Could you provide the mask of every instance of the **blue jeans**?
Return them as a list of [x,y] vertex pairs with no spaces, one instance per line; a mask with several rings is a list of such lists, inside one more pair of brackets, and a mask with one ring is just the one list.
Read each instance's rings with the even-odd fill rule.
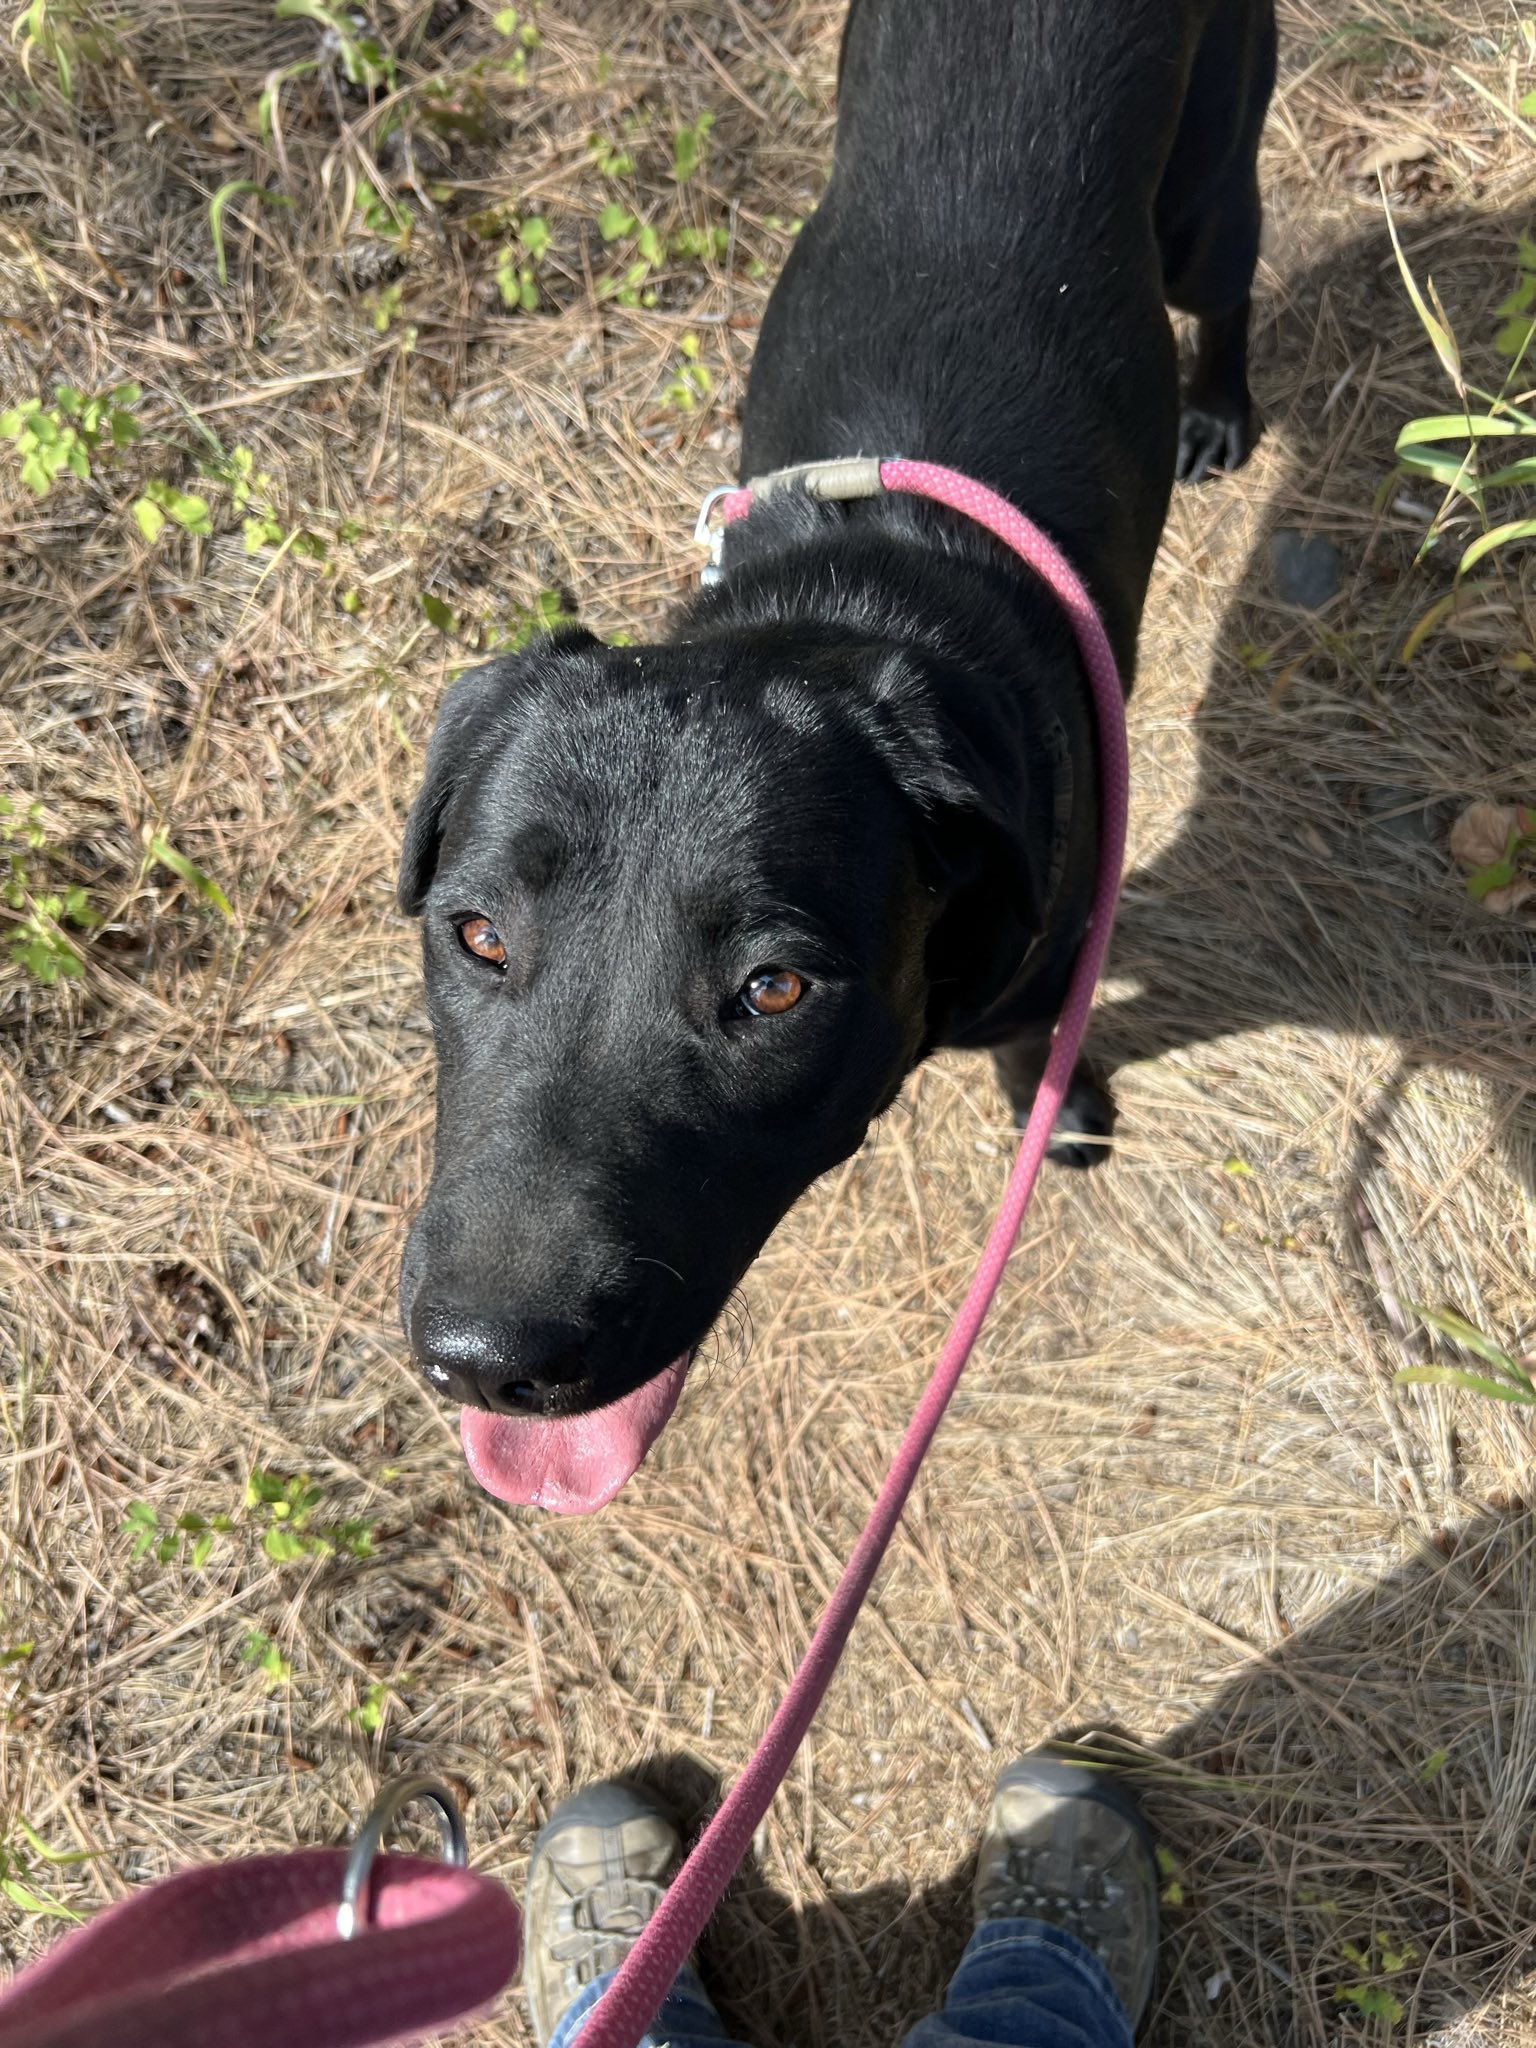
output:
[[[986,1923],[973,1935],[950,1982],[942,2011],[919,2022],[907,2036],[902,2048],[968,2048],[979,2042],[993,2048],[1132,2048],[1133,2036],[1128,2017],[1101,1961],[1064,1929],[1025,1919],[1003,1919]],[[642,2048],[735,2048],[697,1975],[686,1969],[677,1978]],[[581,1994],[557,2025],[549,2048],[574,2048],[583,2024],[612,1978],[604,1975]]]

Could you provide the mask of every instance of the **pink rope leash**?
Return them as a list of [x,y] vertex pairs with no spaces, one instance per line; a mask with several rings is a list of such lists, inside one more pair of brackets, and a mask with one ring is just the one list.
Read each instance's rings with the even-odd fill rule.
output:
[[[911,493],[948,506],[986,527],[1042,577],[1068,615],[1090,681],[1099,723],[1102,824],[1098,881],[1092,911],[1044,1073],[998,1213],[972,1283],[862,1534],[791,1684],[751,1761],[709,1824],[579,2037],[578,2048],[636,2048],[735,1873],[828,1688],[852,1627],[890,1541],[921,1466],[976,1342],[1016,1240],[1077,1059],[1110,939],[1125,845],[1130,780],[1123,691],[1113,654],[1097,611],[1079,576],[1051,540],[1005,499],[978,483],[942,466],[894,458],[879,465],[884,489]],[[725,520],[743,517],[752,503],[747,489],[724,498]]]
[[275,1855],[185,1871],[130,1896],[67,1936],[18,1977],[0,1999],[0,2048],[247,2048],[259,2038],[287,2048],[379,2048],[379,2044],[418,2039],[490,2004],[512,1978],[519,1960],[521,1923],[517,1906],[500,1884],[464,1869],[407,1856],[380,1857],[373,1868],[373,1918],[352,1941],[337,1938],[337,1907],[348,1852],[334,1849]]

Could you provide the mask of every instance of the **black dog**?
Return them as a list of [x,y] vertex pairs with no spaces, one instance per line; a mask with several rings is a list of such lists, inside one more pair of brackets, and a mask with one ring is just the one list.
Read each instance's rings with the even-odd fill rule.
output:
[[[1064,615],[1031,573],[969,521],[906,497],[831,506],[789,486],[729,531],[722,581],[687,608],[662,646],[612,649],[575,630],[463,677],[446,698],[404,847],[400,902],[425,918],[425,962],[439,1064],[436,1172],[404,1258],[403,1316],[423,1370],[465,1406],[465,1444],[478,1477],[503,1498],[581,1510],[612,1497],[667,1417],[691,1355],[770,1232],[809,1183],[856,1148],[913,1066],[939,1045],[992,1046],[1017,1112],[1027,1112],[1092,897],[1098,828],[1092,707]],[[1271,0],[855,0],[845,37],[834,177],[768,305],[745,408],[744,476],[833,457],[905,455],[949,465],[998,489],[1051,533],[1087,578],[1127,677],[1171,482],[1242,462],[1253,436],[1245,367],[1248,299],[1260,231],[1255,149],[1275,70]],[[1077,1079],[1057,1155],[1082,1164],[1103,1150],[1111,1106],[1086,1071]],[[1198,357],[1181,414],[1167,302],[1200,317]]]

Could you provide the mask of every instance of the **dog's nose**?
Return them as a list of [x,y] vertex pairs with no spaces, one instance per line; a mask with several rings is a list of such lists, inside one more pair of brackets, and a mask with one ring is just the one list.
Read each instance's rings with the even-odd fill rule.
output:
[[586,1377],[585,1335],[576,1325],[557,1320],[504,1318],[429,1299],[418,1303],[411,1316],[410,1334],[413,1351],[430,1381],[450,1398],[501,1414],[537,1414],[547,1411],[555,1394]]

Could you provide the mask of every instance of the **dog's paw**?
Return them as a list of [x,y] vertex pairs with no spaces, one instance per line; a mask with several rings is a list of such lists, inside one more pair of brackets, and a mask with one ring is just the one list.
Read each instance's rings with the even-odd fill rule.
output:
[[1072,1081],[1053,1132],[1046,1157],[1055,1164],[1081,1170],[1102,1164],[1109,1156],[1116,1111],[1112,1096],[1096,1081],[1080,1072]]
[[1252,406],[1244,400],[1233,403],[1213,397],[1196,398],[1193,394],[1185,401],[1180,422],[1176,474],[1180,482],[1199,483],[1218,473],[1229,473],[1243,466],[1258,439]]

